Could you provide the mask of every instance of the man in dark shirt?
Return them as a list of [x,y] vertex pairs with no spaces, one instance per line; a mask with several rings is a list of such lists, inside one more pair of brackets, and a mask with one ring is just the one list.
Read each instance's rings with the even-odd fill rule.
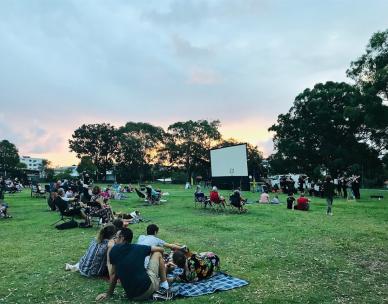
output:
[[293,205],[295,201],[295,199],[293,195],[293,193],[290,193],[288,197],[287,198],[287,209],[293,209]]
[[[127,228],[122,228],[117,235],[116,244],[111,250],[109,256],[110,263],[112,264],[112,272],[110,284],[108,292],[98,295],[96,299],[97,301],[105,299],[112,296],[118,279],[119,278],[128,298],[135,300],[145,300],[151,298],[154,292],[158,291],[160,286],[168,289],[168,284],[166,278],[166,271],[162,254],[164,250],[160,247],[131,244],[133,234],[131,230]],[[151,257],[147,269],[144,268],[144,259],[151,254]]]
[[332,215],[332,209],[334,193],[334,184],[332,181],[331,176],[327,175],[325,179],[325,181],[323,185],[323,189],[324,195],[326,199],[327,203],[327,215]]

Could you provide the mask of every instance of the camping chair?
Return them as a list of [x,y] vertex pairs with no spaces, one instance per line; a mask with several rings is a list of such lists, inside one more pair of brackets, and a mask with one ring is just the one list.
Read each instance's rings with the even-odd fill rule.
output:
[[197,207],[197,205],[200,205],[204,207],[205,209],[208,204],[210,205],[210,200],[202,192],[200,193],[194,193],[194,206]]
[[37,186],[36,185],[32,185],[31,188],[31,197],[46,197],[46,191],[43,192],[39,191]]
[[241,202],[241,198],[233,193],[229,197],[229,203],[228,205],[231,211],[235,211],[235,210],[239,213],[241,213],[246,212],[246,208],[245,210],[243,206],[242,207],[238,207],[238,206]]
[[135,188],[135,191],[139,198],[143,200],[143,201],[146,200],[146,194],[139,190],[140,189]]

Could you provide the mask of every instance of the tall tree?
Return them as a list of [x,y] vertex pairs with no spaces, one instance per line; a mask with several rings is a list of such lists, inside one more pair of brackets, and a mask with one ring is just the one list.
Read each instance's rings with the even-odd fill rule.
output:
[[1,141],[0,142],[0,167],[1,173],[5,176],[9,175],[9,174],[18,169],[18,165],[20,161],[18,151],[15,145],[7,140],[3,140]]
[[373,34],[366,49],[366,53],[356,60],[351,63],[350,69],[347,70],[347,75],[356,81],[357,85],[361,88],[364,94],[371,95],[378,95],[387,101],[388,101],[388,28],[387,30]]
[[125,126],[119,128],[120,140],[120,146],[121,148],[118,154],[118,158],[119,166],[124,168],[130,166],[132,171],[135,165],[138,173],[138,177],[141,181],[146,176],[150,174],[150,166],[158,161],[159,155],[158,151],[160,150],[164,143],[165,137],[165,131],[160,127],[154,126],[148,123],[138,122],[127,122]]
[[371,127],[368,134],[369,138],[378,148],[381,154],[388,152],[388,112],[387,107],[381,107],[382,102],[388,103],[388,28],[387,30],[373,34],[366,49],[366,53],[356,60],[352,62],[350,67],[347,71],[347,75],[354,80],[368,101],[365,105],[367,109],[366,113],[369,127]]
[[104,124],[93,124],[83,125],[79,128],[75,130],[69,142],[70,151],[76,152],[78,158],[82,158],[84,156],[90,156],[97,169],[99,174],[105,179],[106,175],[106,171],[112,169],[114,161],[114,157],[117,152],[118,146],[118,134],[117,129],[109,124],[102,123]]
[[210,122],[206,120],[202,120],[194,121],[190,120],[185,122],[176,122],[168,127],[168,133],[166,143],[166,150],[168,153],[170,162],[175,166],[185,168],[187,179],[190,180],[194,171],[201,171],[204,173],[209,172],[210,164],[210,148],[216,144],[221,139],[221,135],[219,131],[220,121],[216,120]]
[[[371,125],[370,120],[380,120],[380,116],[368,111],[368,99],[360,93],[359,89],[351,85],[344,83],[327,82],[326,84],[316,84],[312,90],[308,89],[296,97],[294,104],[287,114],[279,114],[277,123],[270,127],[269,131],[275,132],[274,142],[277,153],[271,157],[278,162],[282,161],[283,165],[291,164],[291,168],[283,168],[283,170],[292,171],[313,175],[322,170],[327,169],[333,174],[346,169],[352,165],[358,163],[362,166],[367,166],[368,161],[375,164],[379,152],[375,145],[371,145],[371,130],[375,127]],[[386,111],[386,107],[380,103],[379,111]]]

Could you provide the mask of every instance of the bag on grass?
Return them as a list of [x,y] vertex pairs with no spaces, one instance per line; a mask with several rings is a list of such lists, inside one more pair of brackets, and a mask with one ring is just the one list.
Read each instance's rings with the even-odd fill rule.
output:
[[56,225],[55,227],[59,230],[63,230],[67,229],[76,228],[78,227],[78,222],[74,220],[73,220],[60,224]]

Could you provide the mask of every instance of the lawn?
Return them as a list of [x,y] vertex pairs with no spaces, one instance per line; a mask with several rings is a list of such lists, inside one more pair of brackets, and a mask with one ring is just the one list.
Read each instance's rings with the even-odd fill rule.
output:
[[[212,251],[220,255],[222,269],[231,275],[250,281],[248,286],[203,297],[179,299],[174,303],[383,303],[388,301],[388,191],[378,190],[362,190],[362,200],[355,202],[347,202],[341,199],[335,199],[332,217],[325,215],[325,200],[312,197],[312,210],[308,212],[286,210],[285,196],[281,195],[282,205],[268,205],[250,204],[246,214],[220,213],[193,207],[193,190],[183,190],[183,186],[163,185],[162,189],[169,192],[168,202],[160,206],[144,207],[135,194],[130,194],[127,200],[110,202],[116,211],[132,211],[139,208],[144,217],[160,226],[159,237],[169,242],[185,244],[193,251]],[[64,265],[68,262],[75,263],[84,253],[92,237],[96,236],[97,228],[59,231],[50,225],[59,218],[59,214],[48,211],[46,200],[39,198],[31,198],[27,189],[23,192],[5,196],[14,219],[0,220],[0,303],[93,303],[97,294],[106,290],[109,285],[106,281],[81,277],[78,273],[64,272]],[[113,298],[104,303],[125,303],[122,287],[118,287]],[[144,233],[147,223],[129,226],[134,232],[135,238]],[[370,199],[370,194],[384,194],[384,200]],[[259,194],[243,193],[251,200],[256,200]]]

